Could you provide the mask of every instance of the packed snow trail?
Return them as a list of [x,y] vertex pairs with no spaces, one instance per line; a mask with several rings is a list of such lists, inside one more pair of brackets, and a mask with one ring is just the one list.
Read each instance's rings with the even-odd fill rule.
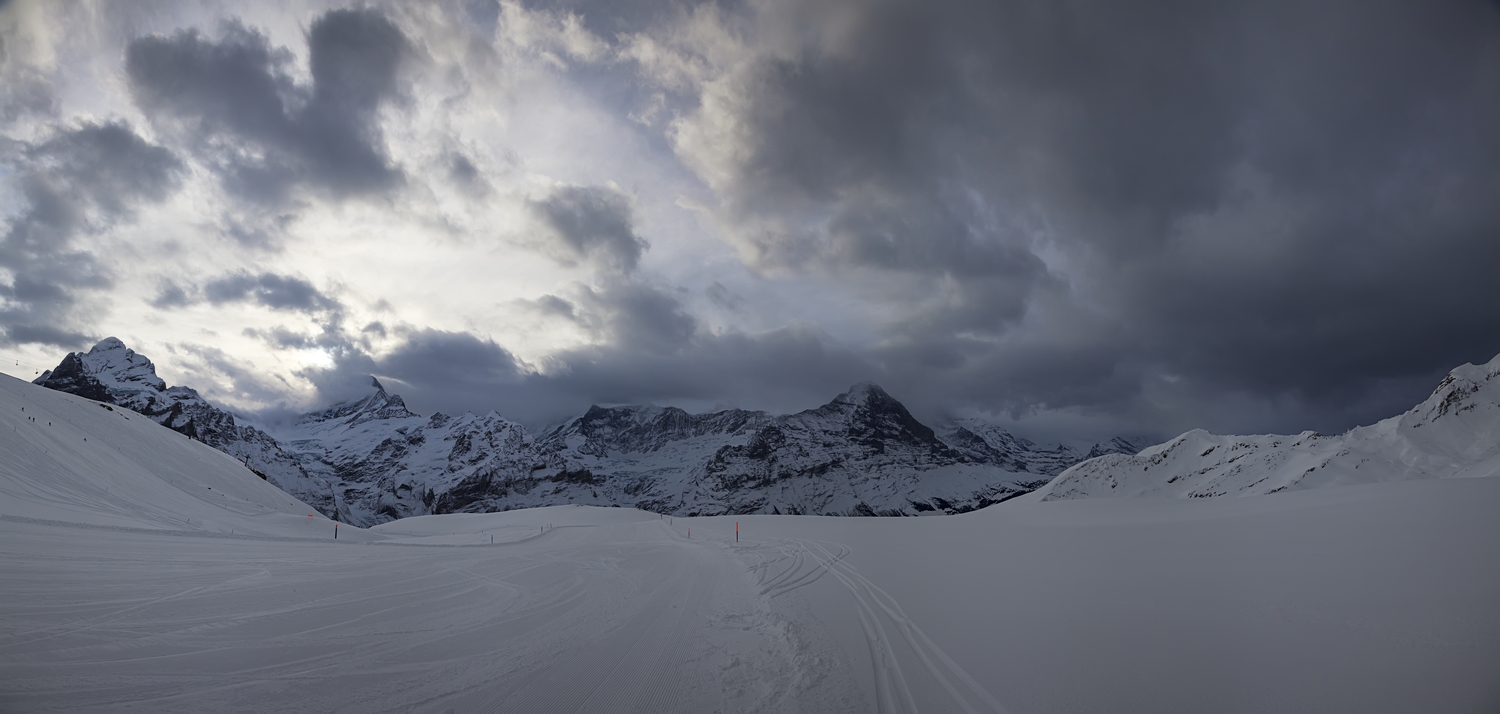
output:
[[0,711],[697,712],[901,712],[1500,711],[1500,518],[1500,478],[1477,478],[1354,486],[1233,500],[1095,500],[1036,503],[1023,498],[962,516],[919,518],[718,517],[668,520],[633,509],[572,507],[406,518],[371,529],[333,526],[224,455],[150,422],[67,395],[0,378]]
[[809,681],[805,649],[758,597],[751,574],[719,543],[682,539],[649,514],[633,511],[588,509],[593,525],[558,525],[536,538],[479,547],[342,543],[160,533],[5,519],[0,554],[5,627],[0,637],[1,711],[496,711],[858,711],[861,704],[851,682]]

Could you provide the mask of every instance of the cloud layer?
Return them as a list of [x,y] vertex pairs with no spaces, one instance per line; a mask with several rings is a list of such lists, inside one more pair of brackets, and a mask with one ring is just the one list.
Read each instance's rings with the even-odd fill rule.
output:
[[1039,437],[1088,440],[1116,433],[1164,436],[1198,425],[1218,430],[1337,430],[1388,415],[1420,399],[1445,369],[1500,353],[1500,297],[1491,274],[1500,261],[1500,6],[1486,2],[1271,2],[1254,4],[795,0],[743,4],[499,3],[262,8],[167,3],[150,16],[19,1],[0,9],[4,190],[0,190],[0,329],[9,348],[34,360],[105,334],[135,331],[132,340],[243,409],[312,407],[358,387],[370,372],[399,386],[416,409],[495,409],[511,417],[546,422],[593,403],[662,402],[789,409],[816,405],[856,380],[876,379],[927,418],[985,411]]

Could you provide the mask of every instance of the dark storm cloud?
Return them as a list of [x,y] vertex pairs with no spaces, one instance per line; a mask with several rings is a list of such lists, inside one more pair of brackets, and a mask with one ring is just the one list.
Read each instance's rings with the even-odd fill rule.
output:
[[570,261],[589,261],[600,267],[628,274],[635,269],[648,243],[635,233],[629,197],[612,188],[601,186],[566,186],[556,189],[544,199],[530,202],[531,209],[550,230],[565,258]]
[[677,296],[661,288],[640,282],[618,282],[595,288],[584,287],[580,293],[580,306],[584,308],[585,320],[591,320],[607,343],[631,351],[660,354],[672,353],[688,344],[698,333],[698,324]]
[[[1282,406],[1258,428],[1340,428],[1381,416],[1423,397],[1435,373],[1500,352],[1500,295],[1490,274],[1500,262],[1500,11],[1487,2],[1117,3],[1085,2],[793,3],[766,5],[760,26],[794,28],[802,50],[766,56],[730,73],[706,90],[703,108],[675,128],[678,151],[719,190],[731,228],[761,266],[903,273],[947,296],[888,295],[894,317],[881,355],[897,374],[938,369],[925,380],[974,405],[1139,408],[1149,380],[1168,377],[1201,406],[1227,393],[1251,394]],[[1020,327],[1026,314],[1044,315],[1045,329]],[[1231,424],[1233,415],[1218,414],[1207,426]],[[1030,366],[1083,364],[1078,371]]]
[[332,10],[314,21],[308,34],[312,86],[297,85],[290,76],[291,53],[286,48],[273,48],[264,34],[235,22],[226,23],[217,39],[207,38],[195,28],[137,38],[126,49],[126,69],[135,102],[155,121],[173,125],[191,137],[200,156],[217,170],[231,193],[240,198],[273,205],[289,200],[299,185],[314,186],[337,198],[378,192],[400,185],[404,175],[386,154],[376,112],[382,103],[396,96],[398,69],[410,50],[406,38],[394,24],[373,9]]
[[525,381],[522,367],[512,354],[492,340],[467,333],[425,329],[405,329],[395,350],[377,358],[351,344],[332,351],[336,366],[331,369],[307,369],[300,374],[314,384],[323,403],[334,403],[368,393],[371,375],[381,379],[389,391],[401,393],[416,409],[454,413],[469,411],[483,414],[496,409],[508,416],[505,407],[506,396]]
[[479,338],[469,334],[434,330],[421,330],[408,334],[401,345],[377,361],[382,372],[418,388],[435,389],[456,389],[491,388],[511,382],[520,376],[521,368],[512,354],[491,340]]
[[132,218],[136,205],[164,201],[179,185],[182,164],[170,151],[141,139],[124,121],[103,124],[85,123],[56,132],[49,140],[36,145],[10,143],[10,170],[15,171],[27,208],[10,221],[0,242],[0,265],[13,274],[10,285],[0,285],[0,295],[10,304],[0,309],[0,342],[8,344],[32,342],[68,347],[79,346],[84,331],[74,310],[82,294],[113,286],[112,272],[90,253],[75,246],[75,239],[85,233],[103,231]]
[[338,301],[327,296],[305,279],[268,273],[256,275],[245,273],[236,273],[208,281],[202,288],[203,297],[213,305],[235,302],[251,302],[275,310],[292,311],[310,313],[341,312],[342,308]]

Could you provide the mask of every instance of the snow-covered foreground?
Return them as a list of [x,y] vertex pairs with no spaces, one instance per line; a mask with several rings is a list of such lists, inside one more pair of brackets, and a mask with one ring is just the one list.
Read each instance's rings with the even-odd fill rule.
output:
[[126,419],[82,399],[0,379],[0,711],[806,711],[1494,712],[1500,705],[1500,478],[1441,480],[1355,486],[1232,500],[1094,500],[1036,503],[1027,497],[961,516],[898,519],[759,516],[734,518],[666,519],[631,509],[572,507],[412,518],[366,530],[331,526],[221,454],[142,419]]

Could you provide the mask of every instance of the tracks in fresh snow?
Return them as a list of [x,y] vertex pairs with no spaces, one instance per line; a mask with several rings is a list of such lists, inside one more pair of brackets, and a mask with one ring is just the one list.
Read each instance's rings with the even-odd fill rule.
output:
[[852,597],[869,651],[876,688],[878,710],[883,713],[914,713],[919,711],[918,699],[901,662],[904,653],[920,662],[925,673],[951,700],[951,704],[939,708],[943,711],[957,710],[975,714],[982,712],[1006,713],[1005,707],[967,672],[943,651],[903,610],[895,598],[859,573],[846,560],[852,551],[847,545],[807,540],[769,539],[764,543],[777,554],[771,558],[757,548],[760,561],[750,569],[756,574],[762,597],[773,598],[807,587],[831,575]]

